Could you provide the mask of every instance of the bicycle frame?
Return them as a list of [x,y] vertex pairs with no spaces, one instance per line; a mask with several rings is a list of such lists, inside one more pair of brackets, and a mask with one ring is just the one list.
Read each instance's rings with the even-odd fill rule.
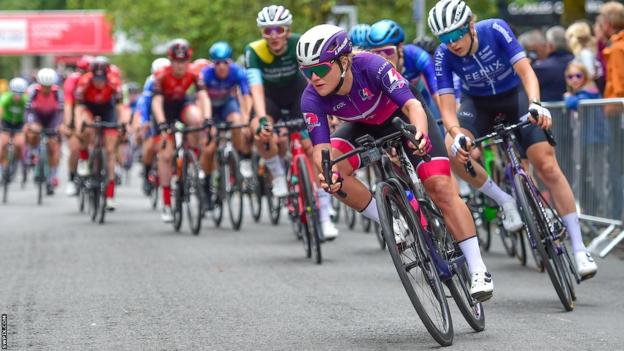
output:
[[[292,183],[292,177],[300,173],[299,172],[298,159],[303,158],[309,173],[312,177],[315,173],[312,164],[306,153],[302,143],[302,136],[300,131],[295,130],[288,133],[292,161],[290,164],[290,171],[291,177],[287,180],[290,186]],[[298,191],[298,207],[297,211],[303,224],[307,224],[307,218],[305,214],[303,191]],[[317,205],[319,203],[318,198],[316,182],[312,182],[314,193]],[[287,197],[287,206],[292,208],[292,203],[289,197]],[[296,184],[297,188],[299,183]]]

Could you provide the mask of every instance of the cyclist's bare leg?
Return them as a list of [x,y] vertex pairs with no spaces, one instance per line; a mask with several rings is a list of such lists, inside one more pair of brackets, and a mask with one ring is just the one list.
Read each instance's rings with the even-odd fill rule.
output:
[[35,148],[38,146],[39,142],[39,136],[38,131],[39,133],[42,129],[42,128],[41,124],[37,123],[29,123],[26,128],[27,132],[26,133],[26,139],[27,143],[31,148]]
[[106,130],[104,137],[104,145],[106,150],[107,156],[107,161],[108,181],[114,181],[115,177],[115,166],[117,163],[116,152],[118,139],[119,137],[115,131],[110,131]]
[[567,180],[563,174],[559,166],[555,156],[554,148],[550,146],[547,142],[541,142],[528,147],[527,154],[529,160],[534,167],[538,175],[550,192],[553,198],[557,210],[562,216],[576,211],[574,196],[570,186]]
[[50,137],[48,140],[48,145],[47,143],[48,151],[48,162],[51,169],[56,169],[58,166],[60,162],[60,144],[59,140],[55,137]]
[[215,156],[217,147],[215,138],[216,134],[213,130],[213,137],[210,143],[203,147],[202,152],[200,159],[200,165],[205,174],[210,175],[215,169]]
[[[174,148],[173,138],[165,137],[166,142],[164,148],[162,148],[162,143],[163,137],[161,133],[161,138],[157,139],[157,142],[154,143],[154,147],[158,148],[158,155],[157,159],[158,165],[158,174],[161,184],[163,188],[163,195],[167,192],[171,193],[170,192],[172,171],[172,162],[173,158]],[[170,206],[170,197],[168,200],[165,195],[163,198],[163,202],[166,206]]]
[[[245,128],[237,128],[232,130],[232,142],[234,147],[240,154],[245,155],[249,155],[251,152],[251,146],[246,141],[245,134]],[[226,117],[227,121],[235,125],[242,123],[242,117],[240,113],[236,112],[232,112]]]
[[448,176],[433,176],[425,180],[423,184],[427,192],[444,216],[444,220],[447,227],[456,241],[461,241],[475,235],[476,231],[475,225],[471,214],[466,204],[459,196],[453,183],[453,179]]
[[7,153],[6,146],[8,143],[10,138],[9,133],[5,132],[0,132],[0,166],[5,167],[7,158],[6,151]]
[[[201,127],[202,121],[200,111],[196,105],[188,105],[183,111],[182,117],[182,121],[184,121],[185,125],[191,128]],[[200,142],[203,138],[202,137],[202,133],[197,132],[187,134],[187,139],[191,147],[198,150],[200,146]]]
[[76,173],[79,154],[80,146],[80,141],[78,137],[73,133],[67,140],[69,150],[68,165],[70,174],[74,174]]

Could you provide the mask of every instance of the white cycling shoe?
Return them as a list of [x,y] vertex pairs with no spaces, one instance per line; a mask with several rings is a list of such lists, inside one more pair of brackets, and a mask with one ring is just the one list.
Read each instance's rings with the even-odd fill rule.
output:
[[239,167],[242,177],[246,178],[250,178],[254,175],[253,174],[252,164],[250,159],[241,159],[240,162]]
[[77,189],[76,184],[72,181],[68,181],[65,190],[66,195],[71,197],[72,196],[76,196],[77,194]]
[[492,297],[493,293],[493,283],[490,272],[476,272],[471,274],[471,284],[470,291],[471,295],[475,300],[479,302],[483,302],[488,300]]
[[173,217],[172,210],[170,206],[164,206],[161,215],[161,220],[165,223],[172,223],[173,221]]
[[506,230],[510,232],[514,232],[520,230],[524,225],[521,217],[514,201],[509,202],[505,203],[501,206],[503,211],[504,218],[503,219],[503,226]]
[[589,252],[579,251],[574,254],[577,270],[582,280],[591,279],[597,272],[597,266],[593,258]]
[[287,185],[285,176],[278,176],[273,178],[272,185],[272,193],[274,197],[285,197],[289,194],[288,193]]
[[323,235],[325,240],[333,240],[338,236],[339,232],[334,223],[329,219],[328,220],[321,223],[322,227]]

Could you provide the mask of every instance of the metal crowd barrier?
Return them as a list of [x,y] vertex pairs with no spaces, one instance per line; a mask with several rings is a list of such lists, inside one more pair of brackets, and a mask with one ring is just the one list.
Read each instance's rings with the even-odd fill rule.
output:
[[[543,103],[551,112],[553,119],[553,133],[557,141],[556,156],[562,170],[569,182],[574,192],[580,219],[588,223],[607,226],[589,245],[589,249],[603,258],[624,239],[623,220],[624,174],[624,99],[609,99],[580,100],[578,111],[567,111],[563,102]],[[609,238],[614,233],[620,233],[614,238]]]

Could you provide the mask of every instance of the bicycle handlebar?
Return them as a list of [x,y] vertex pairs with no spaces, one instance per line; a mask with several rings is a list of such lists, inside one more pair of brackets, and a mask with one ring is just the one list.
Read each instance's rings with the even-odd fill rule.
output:
[[[332,178],[332,172],[331,168],[336,164],[352,156],[383,147],[383,145],[389,141],[405,137],[415,145],[419,145],[419,140],[416,140],[415,135],[416,130],[415,126],[406,123],[399,117],[395,117],[392,121],[393,126],[399,130],[377,139],[373,139],[370,136],[362,138],[362,145],[332,160],[330,158],[330,150],[326,149],[322,150],[322,158],[321,162],[322,170],[326,182],[329,186],[333,185]],[[382,156],[379,152],[370,154],[369,160],[376,161]],[[428,163],[431,159],[430,155],[426,154],[421,157]],[[345,193],[339,190],[338,195],[345,197]]]

